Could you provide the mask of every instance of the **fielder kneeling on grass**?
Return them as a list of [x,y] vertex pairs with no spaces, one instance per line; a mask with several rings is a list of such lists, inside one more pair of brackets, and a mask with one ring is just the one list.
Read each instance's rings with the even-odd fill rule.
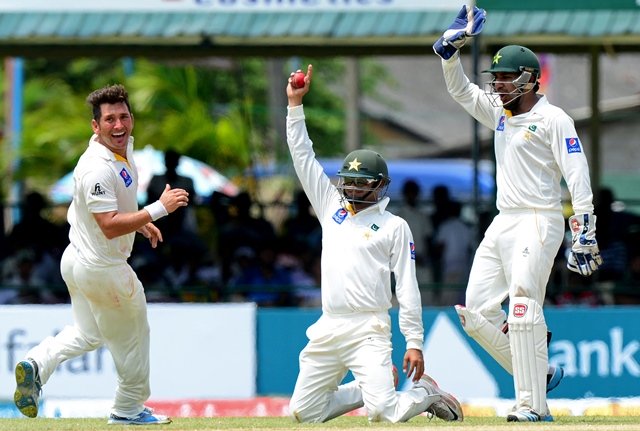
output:
[[[323,242],[321,265],[322,317],[307,330],[309,341],[299,356],[299,374],[290,403],[290,415],[298,422],[324,422],[358,408],[365,406],[370,421],[403,422],[426,411],[445,420],[463,420],[461,405],[453,396],[444,391],[424,372],[422,311],[420,294],[416,277],[414,240],[406,220],[385,211],[389,200],[386,193],[390,181],[386,163],[380,155],[370,150],[357,150],[347,155],[339,172],[337,186],[333,185],[316,159],[306,127],[302,99],[309,92],[312,79],[312,66],[308,65],[304,87],[293,88],[290,77],[286,92],[288,97],[287,138],[296,173],[322,226]],[[393,375],[390,310],[392,302],[391,280],[392,272],[395,277],[396,296],[400,306],[399,323],[407,344],[402,370],[413,380],[413,388],[402,392],[396,391]],[[349,370],[356,380],[341,384]]]
[[[490,68],[483,72],[492,74],[485,91],[469,81],[462,69],[459,52],[467,38],[481,33],[485,20],[485,11],[476,7],[470,10],[463,6],[454,22],[434,44],[432,49],[441,57],[444,76],[449,93],[469,114],[493,131],[496,165],[498,214],[493,220],[475,254],[467,288],[465,306],[455,306],[463,327],[503,368],[514,376],[516,403],[514,410],[507,416],[507,421],[532,422],[553,420],[546,401],[546,394],[562,381],[563,369],[548,365],[548,332],[542,309],[548,280],[557,254],[564,238],[564,222],[561,203],[561,180],[563,176],[571,195],[575,215],[568,219],[573,241],[567,265],[570,270],[586,276],[592,274],[602,263],[595,235],[596,225],[587,160],[572,120],[564,111],[550,103],[544,95],[538,93],[541,70],[537,56],[525,46],[512,45],[503,47],[493,56]],[[500,305],[509,297],[508,319]]]

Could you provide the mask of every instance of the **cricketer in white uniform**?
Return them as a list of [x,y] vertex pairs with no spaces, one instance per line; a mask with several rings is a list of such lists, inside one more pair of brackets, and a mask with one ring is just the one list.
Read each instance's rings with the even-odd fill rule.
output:
[[[424,375],[422,310],[419,288],[416,280],[413,238],[407,222],[385,210],[390,198],[385,197],[389,179],[386,164],[380,155],[370,150],[356,150],[348,155],[340,172],[338,187],[334,186],[317,161],[306,129],[302,98],[309,89],[313,68],[309,64],[304,88],[286,87],[289,100],[287,123],[287,139],[296,173],[322,226],[321,290],[323,315],[307,331],[309,342],[299,356],[300,371],[290,403],[290,415],[298,422],[324,422],[362,406],[366,407],[369,421],[403,422],[426,411],[446,420],[462,420],[462,411],[457,400],[437,387],[431,378]],[[399,324],[408,346],[402,369],[414,380],[414,388],[396,393],[391,360],[392,346],[389,310],[392,305],[391,272],[395,275],[396,294],[400,309]],[[349,370],[356,380],[340,385]]]
[[133,156],[133,117],[130,111],[126,90],[121,85],[112,85],[95,91],[86,99],[93,108],[92,128],[94,132],[74,171],[74,192],[68,215],[70,243],[62,256],[61,273],[70,293],[74,324],[66,327],[54,337],[48,337],[28,352],[25,359],[17,364],[15,402],[21,412],[30,417],[37,416],[40,390],[61,362],[94,350],[103,345],[107,347],[113,357],[118,377],[115,399],[109,419],[110,424],[155,424],[170,423],[170,418],[155,414],[143,404],[150,396],[149,373],[149,346],[150,336],[144,288],[127,261],[131,252],[136,230],[148,238],[154,248],[162,238],[161,233],[151,222],[188,204],[188,193],[181,189],[170,189],[168,185],[159,200],[139,211],[137,200],[138,175]]
[[[482,124],[494,131],[498,214],[488,228],[476,252],[466,292],[466,306],[455,306],[466,332],[488,351],[514,378],[516,406],[507,417],[507,421],[553,421],[546,402],[546,393],[559,383],[563,375],[562,369],[548,366],[547,328],[542,309],[549,277],[564,236],[564,221],[561,205],[561,181],[563,176],[570,192],[575,215],[568,221],[573,235],[573,243],[567,266],[570,270],[589,276],[602,262],[595,237],[595,217],[593,213],[592,194],[587,161],[572,120],[563,110],[550,104],[545,96],[537,94],[541,69],[537,57],[528,48],[512,45],[501,48],[492,59],[492,66],[484,72],[493,74],[487,92],[470,82],[463,71],[458,52],[467,37],[480,33],[485,19],[485,11],[476,7],[469,13],[464,6],[455,21],[432,48],[442,59],[444,76],[449,93],[464,109]],[[507,319],[501,305],[509,297],[509,311]]]

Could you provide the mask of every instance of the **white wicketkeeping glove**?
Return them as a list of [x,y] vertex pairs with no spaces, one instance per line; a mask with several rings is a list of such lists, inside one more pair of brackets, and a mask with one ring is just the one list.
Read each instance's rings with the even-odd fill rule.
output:
[[436,54],[445,60],[451,58],[466,42],[467,37],[471,37],[480,33],[483,29],[486,18],[486,10],[474,6],[470,14],[466,7],[468,6],[464,5],[454,21],[439,39],[434,43],[433,48]]
[[587,276],[591,275],[603,263],[595,236],[596,228],[596,217],[594,214],[586,213],[584,214],[577,214],[570,217],[568,221],[570,229],[572,233],[572,246],[567,263],[567,268],[582,275]]

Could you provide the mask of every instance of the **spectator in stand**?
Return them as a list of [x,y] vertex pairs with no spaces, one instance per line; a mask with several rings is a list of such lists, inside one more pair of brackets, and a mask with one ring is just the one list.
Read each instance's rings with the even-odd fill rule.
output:
[[[68,228],[57,225],[45,218],[44,213],[48,206],[48,203],[43,195],[38,192],[34,191],[26,195],[21,205],[20,219],[13,227],[8,237],[8,254],[15,256],[19,251],[28,250],[33,254],[35,277],[41,280],[43,284],[51,288],[55,286],[63,286],[64,283],[60,274],[59,264],[61,259],[62,253],[68,242]],[[63,288],[63,292],[60,296],[60,300],[67,301],[69,296]]]
[[595,213],[598,217],[597,226],[599,234],[599,245],[603,263],[595,279],[595,288],[600,294],[605,304],[612,305],[616,303],[616,290],[625,290],[623,284],[628,276],[631,262],[630,251],[635,245],[632,239],[632,233],[640,230],[640,217],[624,210],[616,200],[614,193],[610,188],[600,188],[595,200]]
[[38,261],[36,253],[32,248],[24,248],[19,250],[5,261],[4,274],[1,283],[3,290],[1,302],[5,304],[51,304],[61,302],[54,294],[49,287],[46,280],[42,276],[49,267],[49,263]]
[[308,198],[303,190],[298,190],[295,194],[291,216],[284,221],[281,237],[281,249],[278,259],[278,263],[289,272],[294,289],[295,305],[300,306],[319,306],[320,282],[316,276],[314,267],[321,254],[322,246],[322,233],[321,226],[313,211]]
[[394,213],[408,222],[415,241],[416,270],[416,274],[419,285],[423,286],[433,281],[431,268],[429,262],[429,250],[428,243],[433,231],[430,216],[420,205],[420,198],[421,190],[419,185],[413,178],[405,181],[402,188],[403,203]]
[[277,259],[278,251],[274,245],[273,241],[264,241],[258,248],[258,252],[255,260],[251,261],[236,278],[230,280],[229,285],[234,287],[239,294],[243,296],[246,300],[254,302],[260,306],[288,306],[292,305],[292,281],[289,271],[285,268],[277,264]]
[[8,237],[8,241],[11,251],[26,248],[31,248],[40,253],[50,251],[55,248],[65,248],[67,241],[67,231],[45,218],[43,213],[48,206],[48,204],[44,196],[38,192],[34,191],[27,194],[21,204],[20,219],[13,227]]
[[451,202],[450,192],[448,186],[441,184],[435,186],[432,191],[432,202],[434,206],[434,209],[431,215],[431,222],[433,230],[436,231],[442,222],[449,217],[449,206]]
[[626,287],[623,291],[616,293],[616,304],[640,304],[640,289],[636,286],[640,285],[640,231],[636,230],[630,234],[632,246],[630,248],[630,254],[629,277],[627,281]]
[[445,286],[440,299],[441,305],[455,305],[464,301],[464,291],[468,280],[474,246],[473,235],[473,229],[461,219],[461,203],[452,200],[449,204],[449,216],[441,222],[434,240],[435,254],[440,255],[442,282]]
[[601,237],[599,242],[603,263],[597,276],[597,281],[621,281],[625,276],[629,261],[629,237],[630,229],[634,227],[640,225],[640,218],[623,210],[615,211],[614,208],[616,201],[613,191],[608,188],[601,188],[595,201],[595,212],[598,217],[598,230]]
[[229,207],[229,212],[227,221],[221,225],[219,231],[217,249],[222,267],[222,279],[223,283],[227,283],[230,279],[232,275],[233,257],[236,251],[241,247],[246,247],[250,249],[257,255],[259,249],[263,242],[273,243],[277,240],[275,230],[272,224],[260,215],[254,217],[251,212],[254,203],[253,202],[248,192],[244,191],[233,198]]
[[[165,246],[165,260],[163,267],[170,265],[174,260],[181,259],[180,254],[187,250],[196,255],[202,255],[206,253],[207,247],[203,240],[199,237],[194,206],[179,208],[169,217],[158,220],[156,224],[163,234]],[[181,154],[170,148],[164,154],[165,174],[154,175],[151,179],[147,189],[147,205],[158,200],[164,191],[166,184],[171,184],[173,188],[179,188],[185,190],[189,195],[190,202],[198,204],[199,198],[196,193],[193,180],[176,172],[180,161]]]
[[303,190],[298,190],[295,194],[294,201],[293,214],[284,221],[282,237],[284,242],[288,244],[296,244],[311,250],[320,250],[321,246],[321,226],[316,216],[312,212],[311,204]]
[[[192,202],[197,203],[199,198],[196,193],[193,180],[189,177],[178,174],[177,170],[181,158],[181,154],[175,150],[169,149],[164,153],[165,173],[154,175],[151,179],[147,189],[147,200],[146,204],[153,202],[159,198],[165,189],[166,184],[170,184],[175,188],[180,188],[188,192]],[[158,224],[165,236],[165,240],[168,240],[167,235],[185,231],[197,233],[197,226],[192,207],[184,207],[175,211],[172,217],[167,218]]]
[[435,283],[442,283],[441,262],[441,256],[435,252],[434,240],[441,223],[449,216],[451,200],[449,189],[446,185],[436,185],[432,190],[432,202],[434,207],[430,217],[431,221],[432,231],[429,240],[430,259],[432,270],[432,278]]

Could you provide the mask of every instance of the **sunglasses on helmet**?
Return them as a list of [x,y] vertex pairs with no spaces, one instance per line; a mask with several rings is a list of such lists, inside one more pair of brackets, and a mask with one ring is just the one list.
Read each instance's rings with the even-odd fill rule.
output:
[[358,187],[369,186],[376,182],[378,180],[369,178],[343,177],[343,184],[346,186],[354,186]]

